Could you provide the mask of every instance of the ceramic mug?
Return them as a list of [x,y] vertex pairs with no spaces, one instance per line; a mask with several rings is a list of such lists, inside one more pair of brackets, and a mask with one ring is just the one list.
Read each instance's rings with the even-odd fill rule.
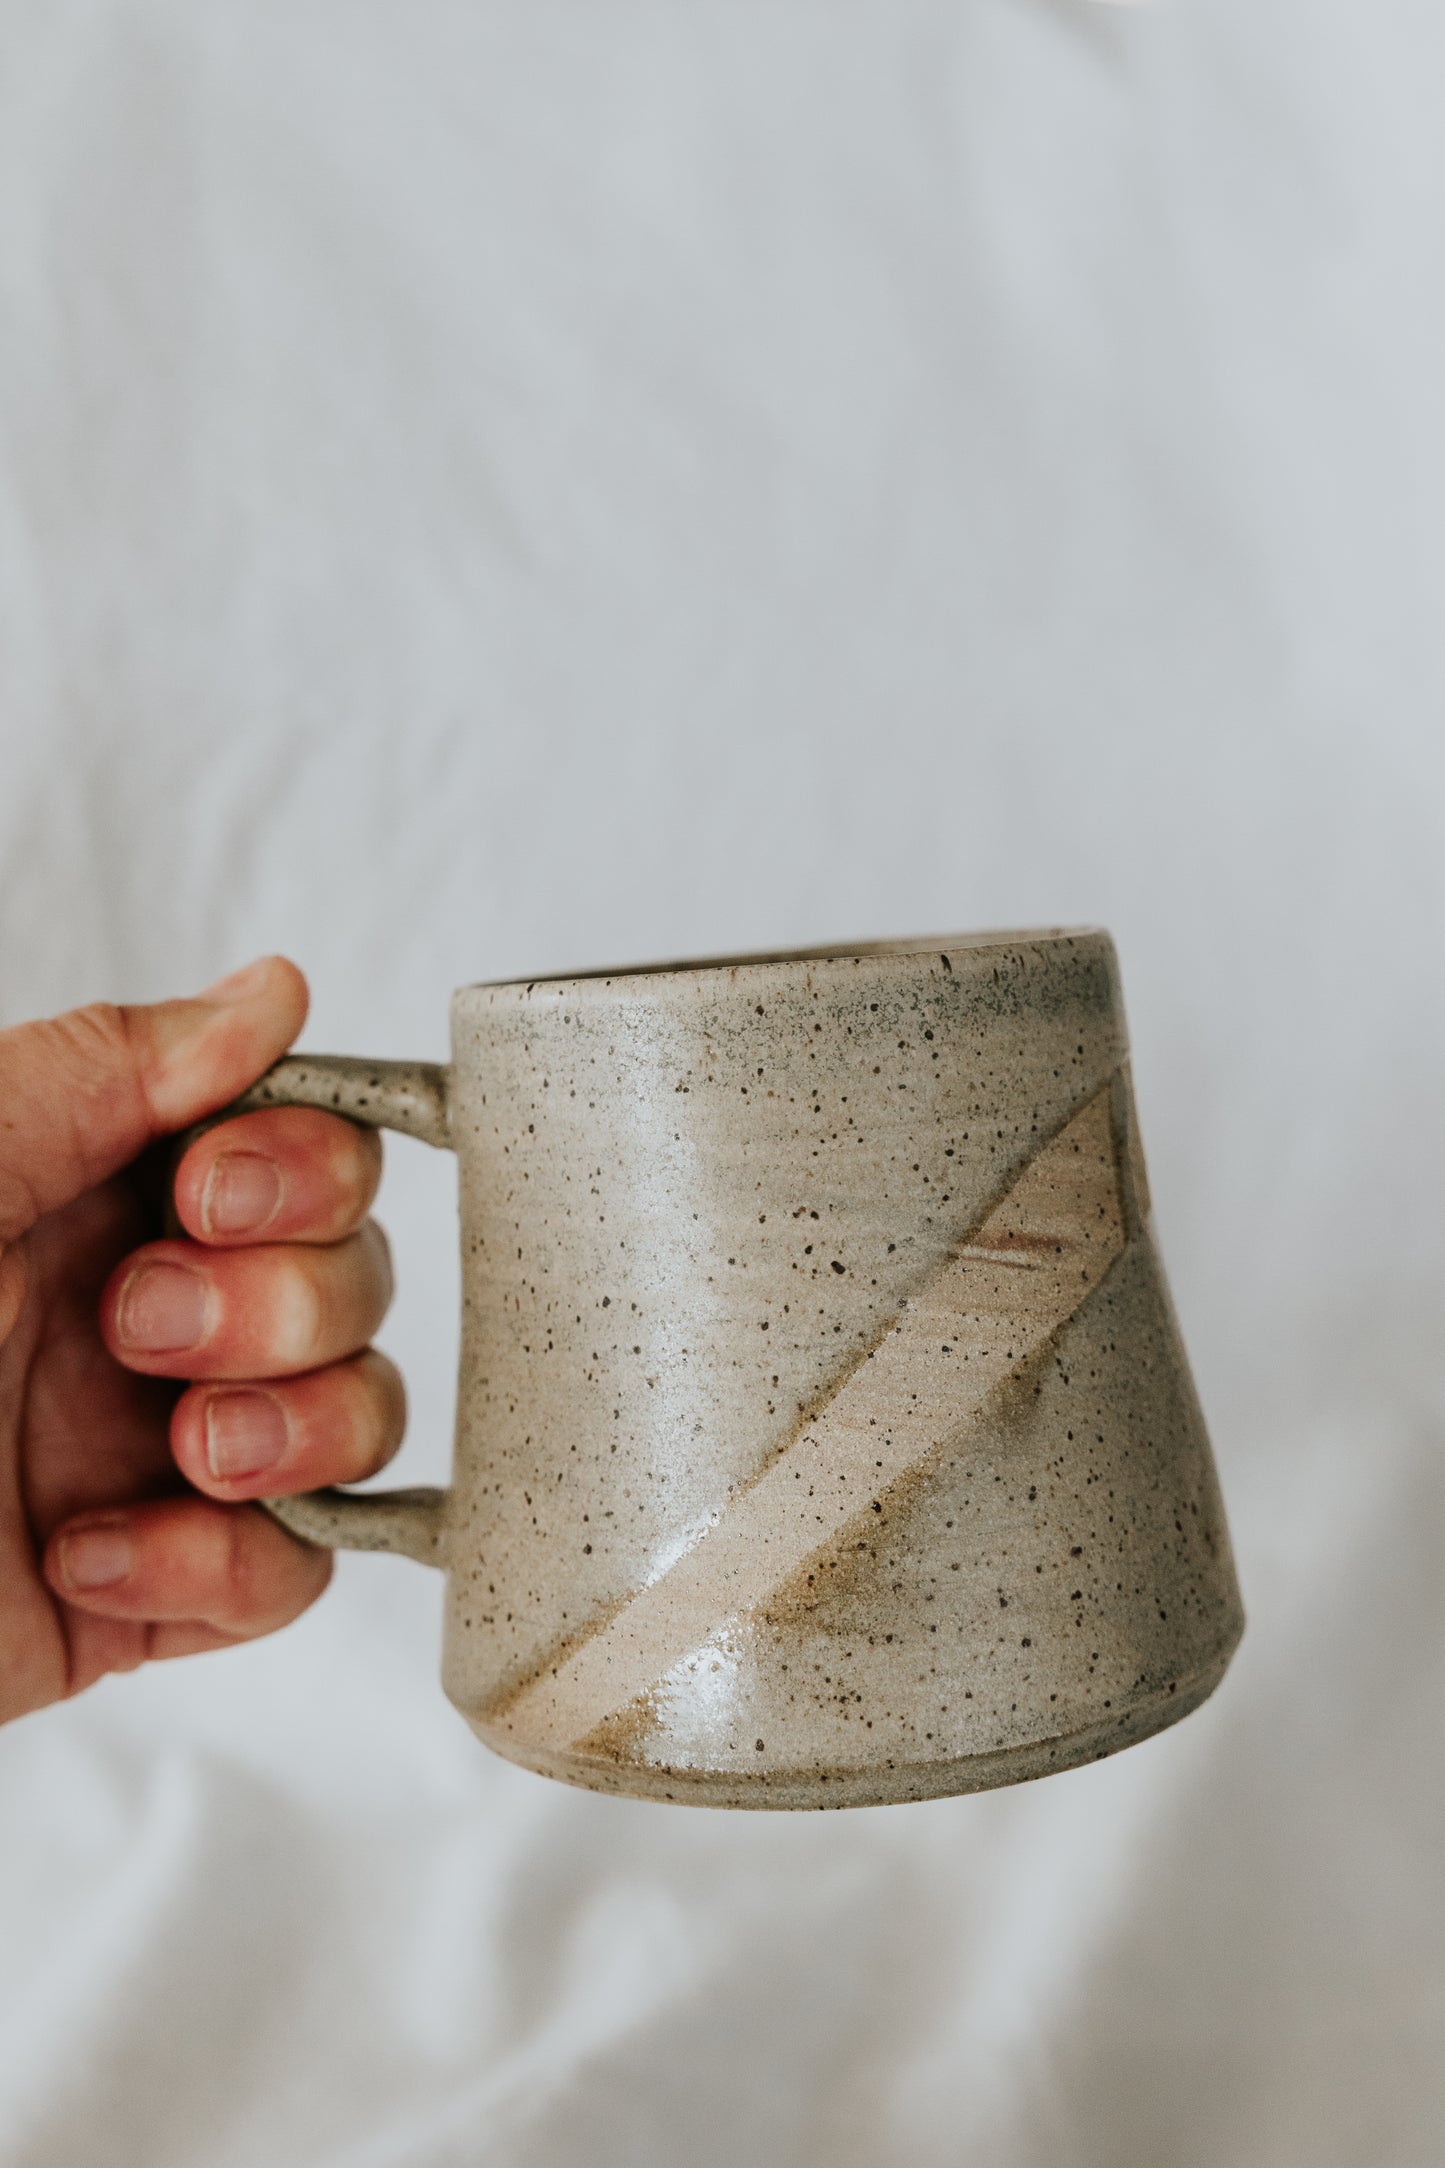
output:
[[1102,1756],[1159,1730],[1197,1706],[1221,1679],[1243,1624],[1212,1456],[1152,1236],[1114,949],[1105,932],[1078,930],[971,936],[466,987],[452,997],[449,1066],[306,1056],[284,1059],[241,1103],[315,1105],[452,1148],[459,1163],[464,1304],[454,1474],[448,1490],[309,1494],[271,1503],[284,1525],[323,1545],[399,1551],[448,1576],[443,1684],[484,1743],[536,1771],[604,1791],[725,1806],[820,1807],[913,1800],[1030,1778]]

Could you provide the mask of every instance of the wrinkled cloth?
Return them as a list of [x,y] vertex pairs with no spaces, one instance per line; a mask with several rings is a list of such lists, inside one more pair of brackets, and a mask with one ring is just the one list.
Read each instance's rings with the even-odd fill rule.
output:
[[[439,1582],[406,1562],[347,1557],[323,1603],[276,1640],[123,1678],[0,1733],[0,2161],[8,2168],[1036,2168],[1428,2168],[1445,2143],[1445,1461],[1445,856],[1440,847],[1445,697],[1445,135],[1437,122],[1445,22],[1413,1],[1097,9],[1079,0],[512,0],[11,2],[0,6],[0,1007],[7,1022],[89,997],[158,998],[277,947],[312,974],[311,1047],[444,1058],[447,991],[464,980],[636,959],[996,925],[1106,922],[1119,939],[1159,1230],[1219,1459],[1251,1625],[1223,1688],[1179,1728],[1094,1768],[978,1798],[820,1816],[707,1813],[573,1793],[491,1758],[438,1691]],[[450,1165],[402,1141],[383,1191],[401,1291],[383,1337],[412,1387],[402,1481],[445,1476],[458,1307]]]

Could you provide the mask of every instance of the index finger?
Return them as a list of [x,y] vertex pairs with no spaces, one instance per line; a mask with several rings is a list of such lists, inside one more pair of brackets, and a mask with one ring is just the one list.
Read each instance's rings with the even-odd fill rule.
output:
[[183,1230],[202,1243],[228,1247],[260,1241],[336,1242],[353,1232],[365,1221],[381,1177],[382,1149],[379,1134],[332,1114],[308,1108],[267,1108],[235,1117],[206,1132],[184,1153],[174,1179],[174,1205]]

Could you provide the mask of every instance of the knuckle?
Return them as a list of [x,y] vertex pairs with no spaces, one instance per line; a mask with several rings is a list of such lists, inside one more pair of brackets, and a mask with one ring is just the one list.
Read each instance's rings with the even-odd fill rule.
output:
[[359,1218],[367,1212],[379,1185],[382,1167],[382,1144],[377,1132],[348,1125],[350,1131],[343,1172],[344,1201],[352,1217]]
[[124,1009],[112,1003],[95,1002],[50,1019],[44,1027],[49,1036],[49,1051],[66,1084],[76,1091],[113,1094],[119,1084],[123,1088],[128,1084],[139,1096],[141,1079],[149,1051],[141,1012]]
[[69,1011],[49,1020],[45,1028],[51,1034],[53,1049],[77,1080],[87,1073],[99,1072],[109,1082],[118,1063],[137,1062],[137,1046],[133,1024],[128,1012],[109,1002],[94,1002]]
[[224,1604],[209,1623],[248,1637],[268,1633],[291,1621],[315,1599],[330,1577],[330,1554],[299,1542],[279,1528],[259,1505],[232,1508],[226,1512],[228,1553],[225,1573]]
[[337,1329],[338,1304],[331,1276],[289,1263],[283,1277],[282,1321],[278,1330],[276,1352],[297,1368],[306,1368],[327,1348]]
[[371,1260],[376,1277],[376,1297],[380,1304],[382,1313],[389,1306],[394,1294],[394,1277],[390,1242],[382,1226],[373,1219],[368,1219],[362,1231],[371,1247]]
[[143,1080],[149,1051],[137,1013],[110,1003],[96,1001],[41,1023],[48,1089],[56,1102],[67,1109],[76,1155],[81,1165],[89,1164],[88,1136],[102,1126],[91,1119],[91,1107],[113,1106],[118,1094],[134,1102],[133,1117],[139,1127],[145,1119]]
[[405,1398],[400,1376],[393,1364],[374,1350],[368,1349],[355,1361],[353,1409],[354,1458],[365,1473],[373,1472],[390,1458],[400,1443],[405,1427]]
[[384,1357],[378,1357],[379,1371],[379,1395],[381,1403],[383,1431],[390,1449],[395,1449],[405,1434],[408,1412],[405,1384],[400,1372],[395,1365]]

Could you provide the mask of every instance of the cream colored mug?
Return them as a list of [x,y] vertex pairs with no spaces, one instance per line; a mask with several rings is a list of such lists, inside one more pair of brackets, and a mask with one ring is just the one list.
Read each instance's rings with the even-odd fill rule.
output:
[[452,998],[449,1066],[311,1056],[284,1059],[241,1103],[315,1105],[452,1148],[459,1158],[463,1312],[454,1475],[448,1490],[311,1494],[272,1503],[284,1525],[319,1544],[404,1552],[447,1573],[444,1688],[485,1744],[536,1771],[605,1791],[723,1806],[820,1807],[920,1800],[1060,1771],[1147,1737],[1199,1705],[1223,1675],[1243,1620],[1210,1449],[1151,1233],[1114,949],[1103,931],[979,935],[464,987]]

